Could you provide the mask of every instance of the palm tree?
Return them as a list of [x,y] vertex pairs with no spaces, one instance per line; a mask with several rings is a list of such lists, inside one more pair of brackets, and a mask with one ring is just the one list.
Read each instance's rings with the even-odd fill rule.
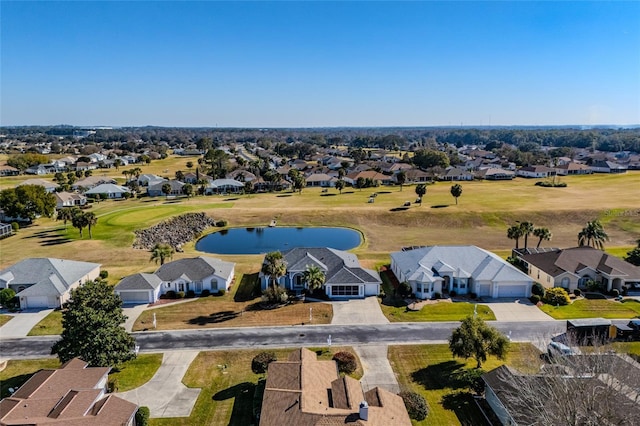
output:
[[538,228],[534,229],[533,234],[535,237],[539,238],[536,248],[539,248],[540,245],[543,240],[547,240],[547,241],[551,240],[552,236],[552,235],[549,229],[544,227],[540,227],[542,228]]
[[171,188],[172,188],[170,184],[168,183],[166,183],[161,186],[161,190],[167,197],[171,192]]
[[313,265],[308,266],[304,273],[304,279],[308,286],[309,290],[314,290],[320,288],[324,285],[326,277],[323,271],[317,266]]
[[415,191],[418,196],[420,200],[420,204],[422,203],[422,199],[425,194],[426,194],[427,190],[426,185],[424,184],[419,184],[415,187]]
[[71,218],[72,224],[75,228],[79,229],[80,236],[82,239],[83,235],[83,228],[87,227],[88,225],[88,219],[85,214],[78,209]]
[[270,285],[272,287],[276,287],[278,280],[286,274],[286,269],[287,265],[281,252],[278,251],[266,253],[264,262],[262,266],[262,273],[269,277]]
[[599,220],[589,221],[586,226],[579,232],[578,237],[578,241],[580,247],[586,245],[603,250],[604,248],[604,241],[608,241],[609,238]]
[[85,216],[85,220],[87,224],[90,239],[92,239],[92,232],[91,232],[93,225],[94,227],[97,223],[98,219],[95,214],[95,213],[91,212],[87,212],[82,215]]
[[156,263],[159,261],[162,266],[167,258],[172,258],[175,251],[171,245],[164,243],[158,243],[151,249],[151,256],[150,261],[154,260]]
[[57,213],[56,220],[63,220],[65,228],[65,232],[67,228],[67,221],[70,221],[73,217],[74,213],[73,208],[61,208]]
[[507,237],[510,239],[514,239],[515,241],[515,249],[519,249],[519,238],[520,238],[524,235],[522,229],[519,225],[515,225],[508,228],[507,233]]
[[131,174],[136,177],[137,180],[139,177],[142,173],[142,169],[138,167],[135,167],[135,168],[131,170]]
[[524,236],[524,248],[526,249],[528,245],[528,237],[534,230],[534,224],[531,222],[525,221],[520,224],[520,227],[522,231],[522,235]]

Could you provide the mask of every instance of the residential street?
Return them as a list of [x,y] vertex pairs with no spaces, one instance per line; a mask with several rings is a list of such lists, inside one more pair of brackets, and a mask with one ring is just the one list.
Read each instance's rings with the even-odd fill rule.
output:
[[[318,346],[326,346],[328,335],[332,337],[332,345],[337,346],[345,345],[410,344],[445,342],[454,327],[458,326],[459,322],[436,322],[432,323],[398,323],[367,325],[331,325],[211,329],[149,332],[133,333],[142,352],[162,352],[170,350],[199,350],[243,348]],[[551,336],[562,333],[566,328],[566,321],[500,322],[488,322],[503,332],[515,341],[536,341],[542,339],[548,340]],[[0,338],[0,352],[4,358],[19,359],[40,357],[49,355],[51,346],[60,336],[44,336],[40,337],[12,338]],[[625,320],[616,321],[622,325]]]

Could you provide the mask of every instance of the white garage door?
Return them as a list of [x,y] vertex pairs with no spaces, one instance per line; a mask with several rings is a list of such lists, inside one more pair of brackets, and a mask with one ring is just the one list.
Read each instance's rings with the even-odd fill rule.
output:
[[498,297],[526,297],[526,285],[500,285],[498,291]]
[[124,303],[149,303],[149,291],[121,291],[120,296]]
[[29,296],[25,299],[27,299],[27,308],[41,308],[56,307],[55,304],[52,305],[50,302],[49,297],[45,296]]
[[481,297],[485,296],[490,296],[491,286],[491,284],[481,284],[480,287],[479,292],[479,296]]

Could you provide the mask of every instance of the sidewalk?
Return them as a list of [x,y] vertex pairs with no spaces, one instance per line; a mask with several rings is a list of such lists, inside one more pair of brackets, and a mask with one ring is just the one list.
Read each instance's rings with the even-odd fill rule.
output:
[[189,417],[201,390],[201,389],[188,388],[182,383],[182,379],[192,362],[200,351],[170,351],[163,354],[162,364],[152,379],[141,387],[125,392],[116,394],[122,398],[136,404],[149,407],[151,418],[170,417]]

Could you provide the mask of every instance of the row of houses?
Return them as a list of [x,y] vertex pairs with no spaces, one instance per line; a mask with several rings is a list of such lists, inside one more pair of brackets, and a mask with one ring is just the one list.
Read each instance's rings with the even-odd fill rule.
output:
[[[584,288],[589,279],[598,282],[607,291],[640,285],[640,268],[602,251],[589,247],[539,250],[535,249],[515,250],[513,254],[523,262],[525,273],[491,252],[475,246],[428,246],[392,252],[390,268],[398,281],[409,283],[416,298],[430,299],[440,294],[474,294],[480,297],[495,298],[521,298],[530,296],[532,284],[538,282],[547,288],[561,287],[571,291]],[[324,290],[329,298],[336,300],[374,296],[380,293],[381,278],[378,272],[361,266],[356,255],[348,252],[325,247],[296,247],[282,253],[287,268],[284,275],[275,280],[276,284],[298,294],[309,288],[303,276],[310,266],[318,267],[325,275]],[[124,277],[114,289],[126,303],[153,303],[169,291],[200,294],[204,291],[214,293],[229,289],[235,278],[235,264],[206,256],[199,256],[166,263],[153,273],[140,273]],[[21,308],[59,307],[68,299],[70,291],[83,283],[98,278],[100,271],[100,264],[50,258],[28,258],[0,272],[0,288],[11,288],[17,293]],[[272,276],[259,272],[260,287],[265,290],[273,283]]]

